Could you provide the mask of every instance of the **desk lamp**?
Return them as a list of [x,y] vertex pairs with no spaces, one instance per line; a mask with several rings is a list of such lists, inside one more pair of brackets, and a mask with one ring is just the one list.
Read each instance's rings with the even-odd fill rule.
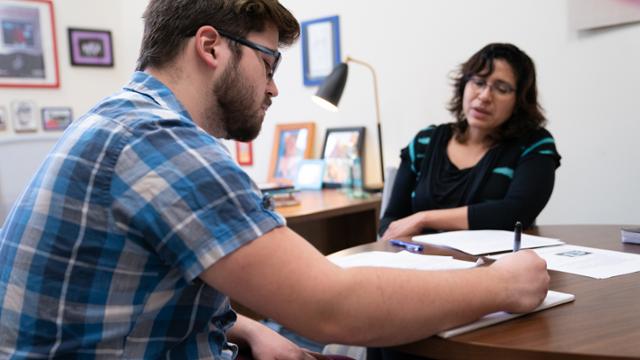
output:
[[326,78],[316,93],[312,98],[316,103],[325,108],[333,111],[337,111],[339,102],[345,86],[348,74],[348,63],[354,63],[365,66],[371,71],[373,77],[374,93],[374,97],[376,109],[376,120],[378,140],[381,175],[382,182],[384,183],[384,167],[380,115],[377,76],[375,70],[371,65],[363,61],[347,56],[344,62],[338,64]]

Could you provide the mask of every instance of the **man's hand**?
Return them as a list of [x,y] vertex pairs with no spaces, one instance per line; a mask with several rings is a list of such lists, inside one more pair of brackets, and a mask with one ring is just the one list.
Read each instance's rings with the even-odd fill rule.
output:
[[258,322],[238,314],[238,319],[228,334],[230,341],[236,343],[241,347],[245,346],[250,348],[253,359],[258,360],[312,360],[317,358],[313,354],[303,349],[266,326]]
[[505,295],[506,311],[518,313],[531,311],[543,301],[547,293],[550,278],[546,268],[546,262],[531,250],[523,250],[500,258],[488,268],[494,271],[501,279],[501,283],[505,284],[505,291],[500,292]]

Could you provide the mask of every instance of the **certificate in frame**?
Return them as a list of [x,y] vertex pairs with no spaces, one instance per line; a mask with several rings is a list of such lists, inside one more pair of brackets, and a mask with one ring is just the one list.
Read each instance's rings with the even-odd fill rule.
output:
[[341,60],[340,43],[339,16],[333,16],[301,22],[301,29],[303,66],[303,81],[305,86],[314,86],[319,85],[323,82],[325,78]]
[[59,87],[59,76],[53,6],[52,2],[48,0],[2,0],[0,6],[0,87],[55,88]]

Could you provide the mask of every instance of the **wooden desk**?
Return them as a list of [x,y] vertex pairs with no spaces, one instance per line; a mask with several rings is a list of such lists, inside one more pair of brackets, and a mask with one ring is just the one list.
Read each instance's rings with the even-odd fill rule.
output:
[[[551,271],[551,289],[575,294],[577,299],[573,302],[447,339],[433,337],[394,349],[405,353],[438,359],[627,359],[640,359],[640,272],[601,280],[565,273]],[[541,226],[529,233],[558,238],[570,244],[635,253],[640,253],[640,245],[625,245],[620,242],[620,226],[580,225],[568,226]],[[376,249],[377,250],[399,251],[385,244],[377,243],[352,248],[332,255],[337,256]],[[442,248],[426,247],[425,252],[454,255],[461,255]],[[469,256],[455,256],[465,258]]]
[[279,207],[275,209],[287,219],[287,225],[312,244],[324,254],[331,253],[365,243],[375,242],[379,223],[380,205],[380,195],[372,195],[364,199],[358,199],[350,197],[341,190],[323,190],[321,191],[304,191],[295,195],[300,201],[300,205]]

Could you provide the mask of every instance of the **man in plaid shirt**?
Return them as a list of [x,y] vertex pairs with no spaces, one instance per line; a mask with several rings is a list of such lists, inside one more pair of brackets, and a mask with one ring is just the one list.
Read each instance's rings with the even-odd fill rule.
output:
[[497,310],[526,311],[540,304],[546,293],[548,278],[544,262],[529,251],[506,257],[489,267],[456,272],[426,272],[375,268],[339,269],[285,225],[283,218],[264,205],[256,185],[234,162],[218,138],[246,141],[256,137],[272,97],[279,95],[273,77],[280,59],[279,46],[293,44],[299,33],[299,24],[277,0],[151,0],[145,14],[145,29],[138,70],[122,91],[104,100],[67,129],[11,211],[0,235],[0,358],[127,358],[228,359],[236,357],[238,346],[249,346],[255,358],[303,359],[312,356],[255,321],[233,313],[228,296],[298,332],[319,341],[384,346],[416,340]]

